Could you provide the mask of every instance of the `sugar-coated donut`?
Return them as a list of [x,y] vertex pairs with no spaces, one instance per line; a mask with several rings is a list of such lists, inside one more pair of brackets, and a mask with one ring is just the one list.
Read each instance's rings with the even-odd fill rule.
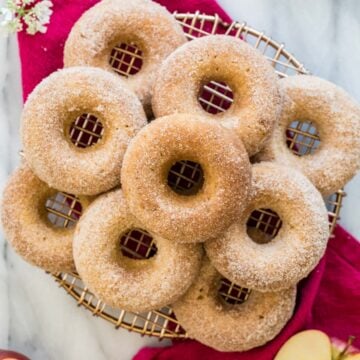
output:
[[[209,119],[219,120],[223,126],[233,129],[240,136],[250,156],[258,152],[269,137],[280,112],[280,98],[278,90],[276,74],[265,58],[255,49],[242,40],[227,35],[211,35],[191,41],[175,50],[164,62],[154,88],[153,101],[153,110],[156,116],[161,116],[183,112],[205,116]],[[234,98],[233,105],[226,111],[215,115],[206,112],[201,106],[198,100],[200,91],[205,84],[212,80],[225,83],[232,89]]]
[[64,56],[65,67],[74,66],[96,66],[114,72],[109,62],[112,49],[121,43],[134,44],[142,51],[143,63],[139,72],[126,78],[122,77],[129,87],[136,93],[147,110],[149,110],[151,101],[151,89],[158,75],[158,71],[162,61],[174,50],[187,41],[181,27],[166,9],[155,2],[142,0],[106,0],[99,3],[83,14],[72,29],[65,45]]
[[294,309],[296,297],[296,287],[277,292],[262,293],[252,290],[244,303],[233,305],[225,302],[218,293],[222,277],[211,264],[208,259],[204,258],[199,276],[184,296],[179,299],[172,307],[178,320],[187,332],[189,336],[219,351],[245,351],[262,345],[273,339],[282,329],[291,317]]
[[[212,263],[223,276],[241,286],[262,291],[275,291],[288,288],[307,276],[319,261],[325,250],[329,233],[327,211],[323,199],[318,191],[304,175],[296,170],[273,163],[262,162],[253,166],[252,172],[253,176],[250,198],[247,208],[234,224],[221,236],[205,244],[206,251]],[[247,233],[246,224],[252,212],[257,209],[270,209],[278,214],[282,222],[281,228],[275,238],[269,242],[261,244],[252,240]]]
[[[124,153],[130,140],[147,121],[141,104],[135,95],[117,80],[116,76],[100,69],[87,67],[75,67],[55,72],[40,83],[29,97],[25,105],[22,117],[22,126],[21,131],[25,158],[29,165],[38,177],[52,187],[62,191],[74,194],[92,195],[109,190],[119,184],[121,166]],[[71,141],[69,136],[71,125],[81,114],[90,114],[96,116],[104,127],[103,137],[95,144],[89,147],[83,148],[76,147]]]
[[120,249],[120,238],[131,229],[148,229],[130,214],[121,190],[117,190],[101,196],[90,206],[78,224],[74,239],[74,257],[77,270],[87,286],[102,300],[109,305],[129,311],[137,312],[154,310],[170,304],[185,292],[194,280],[200,268],[202,253],[202,247],[198,244],[180,244],[160,237],[150,232],[157,248],[157,253],[151,258],[144,260],[134,260],[123,255]]
[[[71,272],[75,270],[72,249],[72,244],[74,231],[74,227],[64,228],[54,227],[48,219],[46,209],[46,200],[57,193],[57,190],[50,188],[33,173],[28,166],[22,164],[20,168],[12,175],[3,193],[2,210],[2,224],[7,239],[18,254],[30,263],[51,272]],[[87,207],[91,199],[84,197],[79,197],[78,200],[81,204],[83,210]]]
[[[225,128],[215,121],[207,119],[197,115],[181,114],[176,114],[156,119],[140,131],[130,144],[124,158],[121,180],[122,186],[131,212],[151,231],[176,242],[200,242],[220,235],[233,222],[238,218],[245,207],[251,179],[250,165],[246,151],[239,138],[231,131]],[[204,178],[203,184],[196,194],[186,196],[175,192],[171,189],[167,182],[168,173],[172,165],[181,160],[189,160],[199,164],[203,168]]]
[[[360,166],[360,106],[343,90],[330,82],[313,76],[303,75],[297,75],[280,80],[279,84],[284,98],[282,114],[269,143],[261,154],[259,159],[273,160],[282,164],[296,168],[304,173],[313,183],[323,195],[329,195],[344,186],[356,173]],[[311,121],[316,127],[320,137],[320,145],[314,153],[302,156],[295,155],[286,145],[286,128],[295,120]]]

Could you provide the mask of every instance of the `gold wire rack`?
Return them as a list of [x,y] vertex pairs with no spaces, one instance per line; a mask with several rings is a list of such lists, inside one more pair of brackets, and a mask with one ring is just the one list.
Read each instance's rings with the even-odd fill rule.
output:
[[74,145],[80,148],[86,148],[91,146],[95,144],[102,138],[104,130],[103,125],[95,115],[84,113],[76,118],[74,122],[71,125],[69,133],[69,137]]
[[[139,314],[109,307],[89,291],[76,273],[56,273],[52,274],[61,287],[76,300],[78,305],[84,307],[93,314],[111,323],[117,328],[123,328],[145,335],[155,336],[159,338],[186,338],[187,334],[176,319],[170,307]],[[261,51],[274,68],[279,77],[300,74],[309,74],[300,62],[285,49],[284,45],[273,40],[262,32],[256,30],[243,23],[238,22],[226,23],[217,15],[207,15],[196,12],[194,13],[174,13],[174,17],[182,27],[189,40],[211,34],[224,34],[240,38]],[[321,142],[315,127],[311,122],[294,121],[287,130],[287,145],[296,154],[300,156],[313,152]],[[72,195],[60,193],[46,205],[49,212],[49,220],[58,226],[72,226],[81,214],[81,204]],[[141,70],[142,60],[142,52],[134,43],[129,44],[118,44],[111,52],[109,62],[116,73],[122,76],[130,76]],[[167,183],[176,191],[187,194],[202,181],[202,168],[189,161],[182,161],[172,166]],[[205,85],[199,95],[199,101],[205,110],[214,114],[224,111],[230,106],[233,100],[232,91],[226,84],[212,81]],[[156,248],[151,235],[140,229],[134,229],[120,239],[121,250],[124,255],[134,258],[149,258],[155,254]],[[89,114],[82,114],[74,123],[70,130],[70,136],[74,144],[80,147],[90,146],[102,137],[103,129],[97,118]],[[252,213],[248,223],[248,230],[266,234],[270,238],[275,237],[281,226],[281,221],[277,215],[269,209],[258,209]],[[223,278],[219,288],[219,294],[226,301],[233,304],[241,303],[247,299],[250,290],[238,286]],[[339,217],[344,192],[340,190],[327,199],[330,231],[332,233]]]

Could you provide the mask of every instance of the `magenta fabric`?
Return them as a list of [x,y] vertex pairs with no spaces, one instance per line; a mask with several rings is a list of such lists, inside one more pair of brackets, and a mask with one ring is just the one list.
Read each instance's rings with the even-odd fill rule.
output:
[[326,266],[324,275],[319,288],[307,327],[322,330],[332,337],[338,338],[342,340],[347,340],[350,335],[356,336],[354,344],[357,348],[360,348],[360,242],[340,226],[337,226],[334,232],[335,238],[330,240],[326,254]]
[[[330,335],[346,340],[349,335],[359,335],[355,343],[360,346],[360,244],[340,227],[336,227],[335,238],[331,239],[325,256],[312,274],[299,285],[297,307],[293,317],[277,338],[265,346],[245,353],[221,353],[213,350],[195,341],[188,340],[175,342],[173,346],[165,348],[145,348],[134,358],[137,360],[193,359],[246,360],[250,359],[265,360],[272,359],[280,347],[291,335],[305,328],[315,328],[322,329]],[[68,34],[72,26],[82,13],[99,0],[53,0],[54,6],[54,12],[47,33],[30,36],[23,32],[18,35],[22,72],[23,96],[25,100],[34,87],[45,77],[54,71],[63,67],[63,47]],[[193,12],[197,10],[210,14],[218,13],[226,22],[231,20],[227,14],[222,10],[214,0],[158,0],[158,2],[167,7],[169,11],[188,12]]]
[[[29,35],[24,32],[19,33],[18,37],[21,62],[22,75],[23,97],[25,101],[28,95],[39,82],[54,71],[63,67],[63,50],[66,39],[73,25],[83,12],[98,2],[100,0],[52,0],[54,5],[53,8],[53,14],[46,34],[37,34],[34,36]],[[188,12],[194,12],[197,10],[211,14],[218,13],[223,20],[228,21],[230,20],[229,16],[222,10],[214,0],[158,0],[157,2],[167,7],[169,11]]]
[[243,353],[221,353],[197,342],[190,340],[175,342],[173,346],[164,348],[144,348],[135,356],[133,360],[180,360],[184,359],[191,360],[199,359],[224,360],[272,360],[284,342],[293,334],[305,329],[321,329],[330,336],[346,341],[350,335],[357,336],[354,346],[360,347],[360,243],[341,227],[337,225],[334,238],[330,239],[327,251],[321,262],[309,278],[302,282],[299,287],[298,305],[294,315],[279,336],[265,346]]

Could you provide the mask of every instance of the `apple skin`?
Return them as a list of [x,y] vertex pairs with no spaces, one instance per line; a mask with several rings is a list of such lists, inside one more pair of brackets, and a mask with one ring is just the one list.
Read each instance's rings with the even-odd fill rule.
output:
[[307,330],[296,334],[289,339],[282,347],[277,354],[274,360],[332,360],[331,347],[331,343],[329,337],[324,333],[318,330]]
[[1,350],[0,351],[0,360],[30,360],[29,358],[23,355],[13,351]]

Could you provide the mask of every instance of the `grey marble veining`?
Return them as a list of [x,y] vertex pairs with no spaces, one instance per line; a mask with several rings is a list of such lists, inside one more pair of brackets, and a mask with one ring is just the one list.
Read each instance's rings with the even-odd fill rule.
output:
[[[27,264],[16,255],[7,245],[1,235],[0,242],[0,348],[11,348],[25,353],[34,359],[52,359],[57,360],[88,359],[93,360],[130,359],[139,348],[147,344],[162,345],[156,339],[142,338],[138,335],[129,333],[124,330],[116,330],[110,325],[100,319],[92,317],[89,312],[77,307],[73,299],[58,288],[52,279],[42,271]],[[311,72],[332,81],[346,89],[355,99],[360,100],[360,0],[319,0],[315,1],[307,0],[218,0],[233,18],[243,21],[284,43],[289,51],[296,55]],[[0,38],[0,190],[2,190],[7,177],[19,163],[19,119],[22,105],[18,51],[15,36],[7,39]],[[348,194],[344,201],[341,223],[356,236],[360,238],[360,177],[358,176],[345,187]]]

